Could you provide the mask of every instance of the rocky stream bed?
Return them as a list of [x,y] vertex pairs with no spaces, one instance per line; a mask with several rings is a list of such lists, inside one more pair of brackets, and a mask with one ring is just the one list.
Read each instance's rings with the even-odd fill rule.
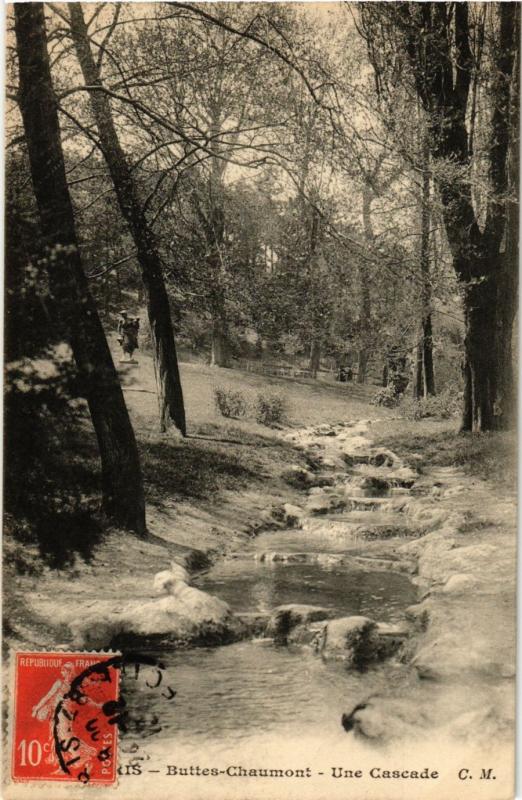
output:
[[242,543],[211,567],[191,576],[177,563],[159,573],[148,590],[140,586],[135,598],[118,604],[101,596],[86,609],[81,597],[62,606],[42,594],[34,598],[34,611],[61,633],[63,647],[141,649],[157,655],[172,673],[179,699],[171,710],[148,696],[133,698],[145,722],[126,743],[132,754],[138,740],[183,743],[213,742],[228,748],[260,734],[294,737],[296,733],[329,737],[335,743],[348,736],[380,746],[403,741],[430,742],[434,737],[486,743],[512,737],[514,713],[514,569],[515,549],[513,497],[495,495],[490,486],[454,468],[418,469],[372,441],[370,421],[326,425],[280,433],[306,458],[309,469],[297,464],[283,472],[288,485],[298,489],[301,501],[269,507]]

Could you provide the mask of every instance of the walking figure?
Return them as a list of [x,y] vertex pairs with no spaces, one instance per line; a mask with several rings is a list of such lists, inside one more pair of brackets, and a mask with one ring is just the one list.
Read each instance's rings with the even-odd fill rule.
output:
[[134,351],[138,348],[138,334],[140,323],[139,317],[134,318],[130,317],[125,309],[120,312],[120,318],[118,322],[118,341],[122,348],[123,354],[122,362],[131,362]]

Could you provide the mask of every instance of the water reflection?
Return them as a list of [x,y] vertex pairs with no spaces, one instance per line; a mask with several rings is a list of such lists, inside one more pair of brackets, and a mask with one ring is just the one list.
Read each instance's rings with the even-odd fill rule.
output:
[[201,588],[227,601],[234,611],[267,611],[279,605],[290,603],[301,603],[325,606],[335,611],[339,615],[362,614],[381,621],[392,621],[399,616],[405,607],[415,602],[416,596],[415,588],[405,575],[388,572],[370,572],[362,570],[348,570],[346,566],[333,563],[319,564],[272,562],[260,562],[253,558],[233,560],[219,564],[197,582]]

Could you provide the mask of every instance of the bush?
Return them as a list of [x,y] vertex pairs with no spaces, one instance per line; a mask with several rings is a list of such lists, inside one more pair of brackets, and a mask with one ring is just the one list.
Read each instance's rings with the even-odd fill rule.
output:
[[369,403],[376,405],[392,408],[397,406],[401,398],[396,392],[394,386],[389,385],[378,390]]
[[222,416],[230,418],[237,418],[245,416],[247,409],[247,403],[243,395],[240,391],[235,391],[219,387],[214,388],[214,397],[216,406]]
[[286,415],[287,409],[285,400],[280,395],[274,394],[268,394],[258,393],[255,404],[255,417],[257,422],[266,426],[271,426],[281,424],[284,420]]
[[462,393],[458,392],[451,388],[447,388],[438,395],[425,397],[420,399],[406,398],[401,402],[401,411],[406,419],[417,420],[431,418],[448,419],[459,414],[461,410],[462,398]]
[[89,561],[102,532],[97,514],[99,489],[98,454],[94,439],[85,432],[84,425],[87,419],[84,401],[80,399],[75,370],[68,348],[62,345],[43,350],[40,358],[26,358],[10,361],[6,365],[5,418],[5,444],[6,460],[10,467],[5,476],[6,533],[11,540],[11,560],[16,569],[24,570],[23,550],[37,545],[41,560],[53,568],[60,568],[72,564],[77,555]]

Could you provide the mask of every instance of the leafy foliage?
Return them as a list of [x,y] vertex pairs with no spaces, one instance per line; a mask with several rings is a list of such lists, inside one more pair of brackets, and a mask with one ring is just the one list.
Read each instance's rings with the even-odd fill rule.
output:
[[214,393],[215,404],[222,416],[229,418],[236,418],[245,417],[247,410],[247,403],[243,395],[240,391],[235,391],[216,386]]
[[409,398],[404,398],[400,404],[401,413],[408,419],[415,420],[419,420],[427,418],[449,419],[458,415],[460,411],[462,400],[462,394],[451,387],[448,387],[436,396],[430,396],[419,399]]
[[5,419],[6,423],[5,450],[10,467],[5,480],[6,511],[10,520],[5,531],[21,543],[36,545],[44,561],[54,568],[72,564],[77,554],[88,560],[101,534],[100,521],[97,516],[99,483],[94,442],[83,430],[84,402],[79,399],[75,372],[66,347],[56,347],[47,351],[44,358],[19,360],[8,363],[6,369]]
[[400,398],[397,394],[392,385],[380,388],[371,399],[371,404],[390,408],[396,407],[399,404]]
[[285,400],[280,394],[258,393],[255,403],[255,417],[257,422],[266,426],[272,426],[279,425],[284,422],[287,412],[287,405]]

